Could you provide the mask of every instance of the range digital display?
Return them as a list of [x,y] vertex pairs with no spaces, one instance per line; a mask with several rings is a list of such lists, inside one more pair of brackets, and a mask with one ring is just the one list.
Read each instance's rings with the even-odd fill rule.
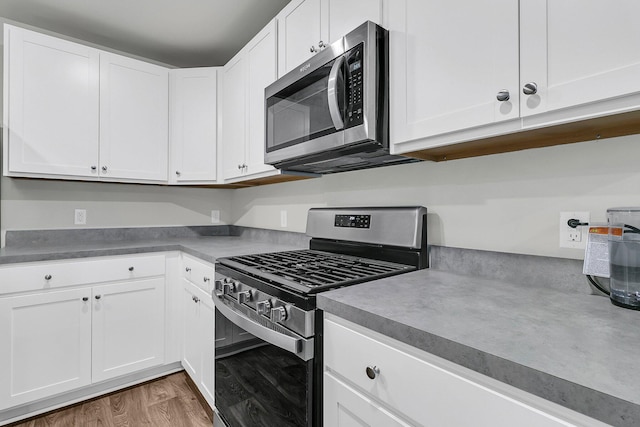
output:
[[371,215],[335,215],[335,219],[334,224],[335,227],[352,228],[370,228]]

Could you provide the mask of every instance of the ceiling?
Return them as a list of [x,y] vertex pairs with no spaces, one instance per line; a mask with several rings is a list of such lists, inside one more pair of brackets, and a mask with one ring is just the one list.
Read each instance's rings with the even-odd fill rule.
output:
[[0,0],[0,16],[15,21],[106,47],[179,67],[214,66],[224,64],[282,9],[291,0]]

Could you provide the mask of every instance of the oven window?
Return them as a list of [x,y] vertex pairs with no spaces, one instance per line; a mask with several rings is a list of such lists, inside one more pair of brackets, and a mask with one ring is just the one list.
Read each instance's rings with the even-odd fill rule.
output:
[[226,356],[223,349],[217,349],[215,364],[215,405],[222,419],[230,426],[294,427],[311,426],[311,400],[312,362],[305,362],[294,355],[258,339],[251,341],[247,341],[243,350],[236,349]]
[[[267,152],[293,145],[329,134],[337,132],[330,115],[328,100],[328,81],[330,72],[335,60],[333,60],[267,99],[267,123],[266,148]],[[344,83],[343,72],[340,72],[337,83],[338,97],[338,104],[340,111],[344,111]]]

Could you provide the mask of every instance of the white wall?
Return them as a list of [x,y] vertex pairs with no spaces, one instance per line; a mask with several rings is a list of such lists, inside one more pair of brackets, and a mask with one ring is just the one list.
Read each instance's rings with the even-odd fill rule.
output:
[[559,249],[559,211],[591,211],[592,221],[606,221],[606,208],[617,206],[640,206],[640,135],[437,163],[427,162],[324,176],[319,179],[237,190],[232,193],[232,221],[238,225],[280,229],[280,209],[288,210],[289,231],[305,231],[306,209],[316,206],[399,205],[425,205],[429,211],[429,241],[436,245],[569,258],[583,258],[583,250]]

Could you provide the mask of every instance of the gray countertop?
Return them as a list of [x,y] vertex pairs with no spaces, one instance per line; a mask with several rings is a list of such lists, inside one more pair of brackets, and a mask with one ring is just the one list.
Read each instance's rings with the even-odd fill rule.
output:
[[570,293],[460,275],[434,270],[422,270],[416,272],[323,293],[318,296],[318,306],[328,312],[529,392],[610,424],[618,426],[640,426],[640,312],[616,307],[603,297]]

